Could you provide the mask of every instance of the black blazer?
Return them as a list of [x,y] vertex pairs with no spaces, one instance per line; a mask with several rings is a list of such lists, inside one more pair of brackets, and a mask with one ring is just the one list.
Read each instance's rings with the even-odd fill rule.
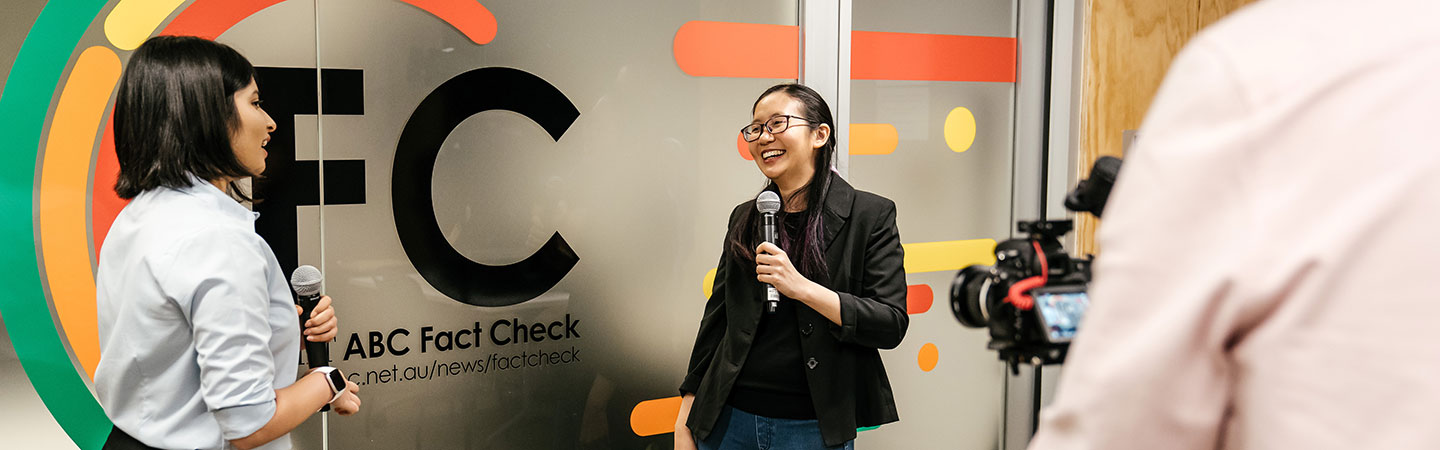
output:
[[[899,420],[891,388],[877,349],[892,349],[900,343],[908,327],[903,250],[896,225],[895,203],[878,195],[856,190],[839,176],[834,176],[823,208],[824,251],[830,279],[824,286],[838,293],[843,326],[834,324],[806,305],[797,305],[798,328],[801,336],[801,357],[806,365],[807,381],[825,444],[830,447],[855,438],[857,427],[874,426]],[[706,438],[713,429],[750,349],[759,322],[765,295],[763,284],[757,281],[754,264],[722,254],[711,296],[706,305],[681,391],[696,394],[687,424],[697,440]],[[748,201],[736,207],[729,220],[733,229],[741,209],[755,207]]]

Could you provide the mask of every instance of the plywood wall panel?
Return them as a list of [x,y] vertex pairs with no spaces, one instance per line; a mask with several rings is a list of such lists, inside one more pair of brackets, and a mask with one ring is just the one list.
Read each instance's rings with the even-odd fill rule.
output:
[[[1083,92],[1081,151],[1078,166],[1082,177],[1087,176],[1093,161],[1101,156],[1122,156],[1122,132],[1138,128],[1173,58],[1186,43],[1203,28],[1254,0],[1090,0],[1087,6],[1085,72]],[[1081,214],[1077,219],[1077,254],[1098,254],[1094,234],[1098,221],[1090,214]]]

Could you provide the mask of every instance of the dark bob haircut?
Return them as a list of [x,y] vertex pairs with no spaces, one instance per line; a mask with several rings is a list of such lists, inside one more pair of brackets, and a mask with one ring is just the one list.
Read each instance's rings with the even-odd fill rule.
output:
[[[252,64],[231,47],[202,38],[185,36],[157,36],[146,41],[132,55],[120,81],[113,117],[115,145],[120,171],[115,190],[119,197],[129,199],[154,188],[183,188],[191,185],[193,178],[210,181],[226,178],[240,178],[252,175],[237,158],[231,146],[231,132],[239,126],[233,95],[250,84],[255,73]],[[233,195],[246,198],[232,183],[229,189]]]

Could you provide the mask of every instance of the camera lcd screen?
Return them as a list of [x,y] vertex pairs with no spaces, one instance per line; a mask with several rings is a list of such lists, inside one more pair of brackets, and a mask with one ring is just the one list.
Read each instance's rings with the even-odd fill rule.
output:
[[1089,304],[1089,299],[1082,285],[1073,287],[1037,289],[1031,292],[1035,302],[1035,308],[1038,317],[1045,330],[1046,339],[1051,342],[1069,342],[1076,334]]

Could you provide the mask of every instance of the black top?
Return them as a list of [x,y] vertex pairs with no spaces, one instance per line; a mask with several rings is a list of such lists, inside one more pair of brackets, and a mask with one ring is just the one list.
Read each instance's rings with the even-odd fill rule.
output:
[[[797,322],[797,308],[809,308],[803,304],[782,295],[775,314],[762,314],[756,330],[754,342],[735,382],[727,404],[746,412],[766,417],[789,419],[816,419],[805,375],[805,368],[801,353],[799,328],[795,326]],[[804,224],[805,214],[785,214],[782,220],[788,240],[780,246],[788,253],[795,256],[799,236]]]
[[[894,202],[874,194],[854,190],[844,179],[834,175],[823,205],[823,246],[829,279],[821,284],[838,293],[842,326],[834,324],[814,310],[795,302],[795,326],[800,336],[800,357],[804,362],[806,383],[826,446],[836,446],[854,438],[858,427],[875,426],[899,420],[890,385],[877,349],[892,349],[900,343],[908,326],[903,251],[896,226]],[[723,250],[711,296],[707,301],[681,392],[696,394],[686,425],[697,439],[704,439],[712,432],[755,343],[763,313],[764,286],[756,279],[754,263],[724,256]],[[752,200],[736,206],[729,220],[732,229],[742,208],[754,208]]]

